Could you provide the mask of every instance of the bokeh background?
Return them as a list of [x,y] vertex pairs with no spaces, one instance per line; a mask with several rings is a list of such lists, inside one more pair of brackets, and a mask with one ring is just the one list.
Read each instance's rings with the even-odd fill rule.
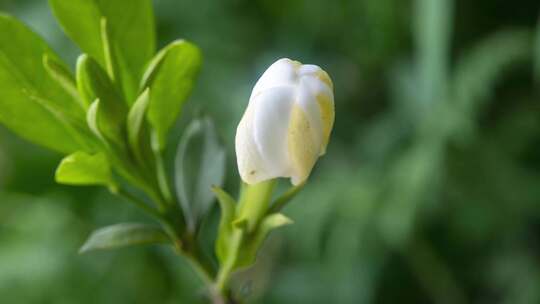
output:
[[[200,80],[186,110],[170,140],[175,142],[192,115],[203,112],[212,116],[228,149],[227,189],[234,192],[238,184],[233,148],[235,128],[246,105],[252,85],[268,65],[280,57],[288,57],[323,66],[334,79],[337,121],[327,155],[320,161],[304,192],[284,211],[297,223],[274,233],[265,246],[256,266],[238,277],[236,289],[252,303],[540,303],[540,37],[538,0],[333,0],[225,0],[221,1],[155,0],[159,46],[179,37],[196,42],[203,50],[205,61]],[[205,303],[200,281],[185,263],[164,247],[144,247],[78,256],[77,249],[94,228],[123,221],[147,220],[144,215],[103,189],[60,186],[53,182],[54,170],[61,156],[24,142],[0,126],[0,303]],[[44,37],[73,66],[79,51],[61,32],[44,0],[0,0],[0,10],[21,18]],[[206,233],[211,236],[219,210],[213,210]]]

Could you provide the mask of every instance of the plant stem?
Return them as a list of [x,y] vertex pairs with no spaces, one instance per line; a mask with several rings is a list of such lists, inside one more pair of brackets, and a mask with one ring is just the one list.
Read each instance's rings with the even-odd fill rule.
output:
[[228,285],[233,271],[235,266],[240,249],[244,236],[244,230],[240,229],[235,229],[231,238],[230,249],[229,255],[227,260],[222,264],[217,275],[215,286],[220,295],[225,295],[227,291]]
[[229,248],[227,254],[227,258],[222,264],[216,277],[215,288],[224,299],[227,299],[228,287],[231,277],[237,266],[238,259],[246,234],[253,232],[257,227],[262,218],[267,214],[272,196],[273,191],[277,182],[276,179],[253,185],[243,185],[242,192],[238,208],[237,221],[245,221],[245,228],[234,227],[229,243]]
[[252,185],[245,184],[243,187],[241,196],[238,207],[238,220],[247,220],[248,230],[250,233],[257,226],[259,222],[264,216],[268,210],[273,191],[277,182],[275,179]]

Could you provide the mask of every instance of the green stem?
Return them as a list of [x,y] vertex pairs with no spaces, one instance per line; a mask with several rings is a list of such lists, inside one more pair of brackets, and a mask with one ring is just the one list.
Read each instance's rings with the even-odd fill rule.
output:
[[274,188],[278,180],[271,180],[252,185],[243,184],[242,192],[238,208],[238,214],[237,219],[241,221],[243,220],[247,220],[248,231],[252,232],[259,222],[264,216],[267,213]]
[[242,243],[244,236],[244,230],[240,229],[235,229],[232,236],[231,235],[230,251],[226,260],[221,266],[217,276],[215,286],[220,295],[224,296],[226,295],[230,279],[235,267]]
[[271,180],[253,185],[243,184],[242,192],[238,208],[237,221],[246,221],[244,228],[235,227],[231,236],[226,260],[222,264],[217,275],[215,284],[216,289],[223,298],[227,300],[228,287],[231,277],[236,268],[237,262],[246,234],[253,232],[259,224],[263,217],[267,214],[272,196],[273,190],[278,180]]

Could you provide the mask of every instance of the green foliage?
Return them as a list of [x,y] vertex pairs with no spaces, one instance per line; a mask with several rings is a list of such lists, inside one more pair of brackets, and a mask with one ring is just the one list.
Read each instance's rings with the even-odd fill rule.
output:
[[133,103],[136,96],[138,81],[142,74],[144,66],[155,52],[155,34],[152,4],[150,0],[123,0],[119,1],[97,0],[49,0],[50,5],[56,17],[69,37],[78,44],[80,48],[98,61],[103,67],[107,66],[103,37],[103,19],[107,20],[107,25],[109,29],[111,38],[109,43],[110,51],[118,60],[118,67],[120,71],[122,86],[128,102]]
[[82,120],[84,113],[82,108],[52,79],[43,66],[42,60],[44,53],[52,60],[59,62],[57,55],[46,45],[44,41],[20,22],[6,15],[0,15],[0,32],[9,34],[0,35],[0,108],[0,121],[25,139],[55,150],[68,153],[80,149],[81,145],[71,129],[74,122]]
[[221,211],[221,215],[219,224],[218,233],[216,240],[215,247],[216,254],[218,258],[221,263],[225,262],[227,254],[228,242],[232,234],[232,223],[234,219],[235,213],[235,209],[236,201],[226,192],[222,189],[218,187],[211,187],[219,203]]
[[163,150],[166,144],[166,134],[173,125],[181,111],[183,105],[190,93],[193,87],[200,68],[202,59],[199,49],[194,45],[183,40],[179,40],[170,44],[158,53],[150,63],[142,81],[143,89],[150,87],[150,103],[148,111],[148,118],[155,131],[155,135],[159,150]]
[[143,165],[147,163],[150,144],[149,137],[146,126],[146,117],[149,104],[149,89],[146,89],[137,99],[131,108],[128,115],[127,122],[127,126],[128,142],[130,147],[139,163],[139,164]]
[[102,185],[114,187],[114,183],[110,166],[105,155],[101,153],[99,153],[92,155],[80,151],[65,157],[61,162],[56,171],[55,178],[58,183],[72,185]]
[[301,185],[293,186],[291,187],[276,199],[273,201],[270,208],[271,212],[279,212],[285,206],[304,188],[305,184],[299,184]]
[[81,253],[85,253],[90,251],[115,249],[130,246],[148,244],[165,244],[171,242],[168,236],[161,228],[144,224],[132,223],[121,223],[98,229],[91,234],[79,251]]
[[[274,59],[287,56],[322,65],[334,77],[338,122],[327,154],[319,163],[305,189],[285,211],[296,223],[273,237],[251,270],[238,273],[235,293],[245,303],[492,303],[539,303],[540,266],[537,244],[540,186],[538,91],[531,82],[531,68],[539,75],[538,4],[534,1],[459,1],[429,1],[362,0],[354,1],[245,1],[231,9],[229,1],[201,2],[155,0],[162,46],[180,32],[201,43],[207,68],[201,75],[202,90],[195,90],[194,100],[219,123],[219,132],[231,152],[234,146],[233,135],[256,76]],[[50,168],[58,161],[55,154],[27,145],[0,129],[0,274],[0,298],[6,303],[206,303],[193,271],[166,250],[138,249],[109,254],[80,256],[72,255],[93,224],[114,222],[115,217],[136,218],[142,215],[117,198],[91,187],[73,191],[51,184]],[[13,119],[12,124],[32,124],[29,140],[65,153],[83,150],[93,156],[99,149],[84,120],[84,107],[77,116],[65,115],[66,107],[50,105],[50,98],[26,98],[11,74],[0,73],[0,121]],[[96,44],[97,54],[83,50],[97,61],[128,105],[137,100],[129,111],[124,142],[137,137],[143,148],[147,148],[152,126],[144,116],[153,100],[144,93],[152,79],[138,77],[130,98],[115,59],[117,51],[111,16],[96,16],[92,31],[104,41]],[[0,5],[41,33],[64,58],[75,58],[75,48],[68,46],[42,1],[0,1]],[[30,79],[37,75],[53,85],[45,87],[73,100],[70,105],[81,104],[70,92],[69,68],[55,57],[39,51],[24,75]],[[0,49],[14,47],[14,57],[30,49],[21,45],[18,32],[2,28]],[[212,247],[216,216],[204,219],[197,240],[205,250]],[[125,144],[130,148],[120,160],[111,161],[117,174],[120,166],[142,168],[133,144]],[[234,229],[235,202],[228,194],[228,212],[222,206],[223,227]],[[152,188],[155,158],[142,155],[149,168],[139,173]],[[62,6],[73,5],[72,20],[85,19],[82,1],[63,1]],[[51,122],[64,141],[47,145],[47,122]],[[145,76],[156,74],[164,57],[147,66]],[[228,170],[226,190],[237,185],[235,170]],[[37,103],[46,115],[31,116]],[[16,100],[17,113],[2,105]],[[536,25],[535,47],[531,48],[531,32]],[[174,151],[172,145],[164,158],[169,161]],[[184,116],[192,110],[188,105],[180,110]],[[0,69],[7,66],[1,53]],[[182,130],[171,128],[171,132],[178,136]],[[29,62],[18,62],[17,71]],[[137,45],[129,50],[143,49],[146,45]],[[111,6],[126,1],[108,1]],[[235,167],[232,156],[227,167]],[[129,15],[129,3],[122,13]],[[34,198],[22,192],[39,194]],[[345,39],[335,33],[347,33]]]
[[50,57],[49,55],[45,54],[43,57],[43,64],[50,77],[54,79],[72,98],[80,103],[83,108],[86,108],[87,106],[82,100],[79,95],[76,81],[74,77],[71,72],[64,65],[64,64],[56,59]]
[[77,64],[77,83],[80,94],[88,105],[98,100],[94,105],[96,113],[97,130],[108,140],[115,143],[119,146],[123,146],[125,137],[125,122],[128,110],[126,104],[107,74],[95,60],[84,54],[79,57]]
[[[241,268],[253,265],[263,242],[271,231],[285,225],[292,224],[292,220],[280,213],[273,212],[269,205],[272,191],[275,185],[275,180],[252,185],[243,184],[240,199],[238,203],[227,193],[219,187],[212,187],[219,202],[221,210],[221,216],[215,249],[222,271],[229,274]],[[293,187],[276,201],[281,201],[279,209],[300,190],[303,186]]]
[[195,229],[202,218],[206,215],[215,199],[212,193],[211,188],[215,186],[220,187],[223,183],[225,172],[225,150],[218,138],[214,124],[209,118],[201,118],[193,121],[186,129],[178,146],[175,164],[175,168],[176,176],[175,181],[177,194],[179,198],[190,228]]
[[[242,242],[242,246],[236,259],[235,267],[240,268],[252,265],[255,261],[259,250],[262,244],[269,234],[272,231],[276,229],[293,223],[293,221],[281,213],[274,213],[264,217],[256,230],[251,233],[244,230],[245,236]],[[232,229],[244,229],[248,227],[235,227]]]

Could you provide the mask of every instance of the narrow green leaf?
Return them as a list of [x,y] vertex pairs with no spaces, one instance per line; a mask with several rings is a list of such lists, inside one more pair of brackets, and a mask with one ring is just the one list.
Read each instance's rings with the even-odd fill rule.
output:
[[161,66],[167,54],[167,52],[165,48],[164,50],[162,50],[154,56],[147,66],[141,79],[141,80],[139,88],[142,89],[148,88],[151,83],[156,75],[157,75],[157,72]]
[[96,98],[95,94],[90,86],[90,82],[88,74],[85,69],[86,62],[88,57],[89,56],[85,54],[81,54],[77,59],[76,68],[76,82],[77,90],[82,101],[84,107],[87,109],[90,105]]
[[136,96],[137,86],[145,65],[155,53],[155,29],[152,4],[152,0],[48,0],[55,16],[68,36],[79,45],[82,50],[95,58],[102,66],[106,67],[106,54],[103,40],[101,23],[103,18],[106,18],[111,38],[109,42],[110,48],[115,54],[119,70],[122,77],[122,87],[130,103],[134,101]]
[[75,121],[84,122],[84,110],[49,74],[42,63],[44,54],[51,60],[60,62],[57,56],[40,37],[23,24],[10,16],[0,14],[0,32],[5,34],[0,35],[0,122],[22,137],[37,144],[65,153],[73,152],[81,149],[80,144],[66,128],[63,122],[59,121],[56,114],[50,113],[50,109],[54,109],[63,116]]
[[138,161],[141,163],[145,163],[145,157],[143,151],[149,149],[149,140],[144,128],[144,124],[149,103],[149,89],[146,89],[137,99],[130,110],[128,115],[127,124],[128,141],[130,145],[130,147]]
[[83,108],[87,107],[80,98],[76,82],[74,77],[67,67],[65,67],[63,63],[51,57],[47,53],[43,57],[43,64],[46,70],[51,77],[69,94],[72,98],[80,103]]
[[149,107],[148,117],[150,122],[156,133],[155,134],[159,150],[163,150],[166,144],[166,136],[169,130],[175,122],[181,112],[182,107],[192,90],[201,65],[202,58],[199,50],[194,44],[181,40],[172,43],[159,52],[149,66],[149,70],[145,75],[144,84],[150,87],[150,98],[152,102]]
[[99,98],[99,106],[96,107],[97,128],[106,139],[117,144],[122,145],[124,141],[125,122],[128,110],[120,95],[112,83],[106,72],[101,68],[97,62],[87,55],[81,55],[78,61],[77,68],[77,82],[80,93],[87,104]]
[[97,98],[90,106],[88,109],[87,114],[87,122],[90,129],[97,137],[103,141],[105,141],[105,140],[99,128],[98,123],[98,113],[100,101]]
[[293,223],[293,221],[284,215],[280,213],[274,213],[264,218],[257,229],[254,233],[245,238],[242,244],[242,248],[236,262],[236,267],[246,267],[251,265],[255,262],[258,251],[267,237],[271,231],[284,226],[289,225]]
[[224,180],[225,168],[225,149],[220,143],[213,122],[208,118],[194,120],[187,128],[178,146],[175,164],[175,180],[176,190],[188,222],[189,227],[193,229],[196,227],[200,219],[207,213],[215,199],[210,187],[214,186],[221,186]]
[[119,71],[119,67],[117,66],[118,60],[116,57],[115,51],[113,48],[113,43],[110,30],[108,26],[107,18],[102,18],[100,23],[102,42],[103,42],[104,60],[105,68],[109,76],[114,83],[119,83],[121,76]]
[[218,236],[216,242],[216,254],[218,258],[221,262],[225,261],[228,248],[229,241],[232,231],[232,222],[234,218],[235,208],[236,203],[234,199],[226,192],[222,189],[218,187],[212,187],[212,190],[216,196],[218,200],[220,206],[221,212],[220,225],[219,223]]
[[92,155],[79,151],[65,157],[61,162],[56,171],[55,178],[58,183],[70,185],[103,185],[112,186],[114,185],[111,168],[105,155],[101,153],[99,153]]
[[92,233],[81,248],[80,247],[79,253],[84,253],[97,250],[107,250],[136,245],[151,244],[165,244],[170,242],[170,240],[166,233],[161,228],[144,224],[132,223],[123,223],[105,227],[97,230]]

